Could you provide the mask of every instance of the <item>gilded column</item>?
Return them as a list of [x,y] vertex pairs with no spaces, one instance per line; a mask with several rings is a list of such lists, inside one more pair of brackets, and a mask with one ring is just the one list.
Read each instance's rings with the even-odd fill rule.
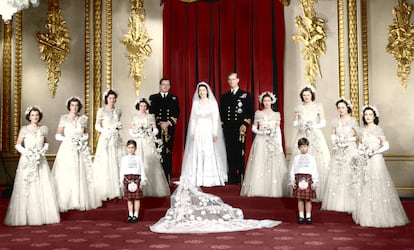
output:
[[357,4],[356,0],[348,0],[348,36],[349,58],[349,66],[350,88],[350,98],[353,105],[352,115],[359,121],[359,91],[358,68],[358,41],[357,18]]
[[368,37],[367,16],[367,1],[365,0],[361,0],[361,15],[362,43],[362,63],[363,85],[363,104],[368,106],[369,102],[369,92],[368,71]]
[[11,85],[12,69],[11,71],[12,63],[11,57],[12,55],[12,21],[3,24],[3,57],[2,61],[3,63],[2,67],[3,81],[3,91],[2,114],[3,118],[2,129],[2,153],[9,153],[11,148],[11,139],[10,134],[11,130],[10,126],[11,122]]
[[[85,28],[85,35],[84,39],[85,47],[85,57],[84,61],[85,65],[84,80],[84,93],[85,97],[84,104],[84,112],[87,117],[90,117],[90,47],[91,49],[90,42],[90,17],[89,13],[90,9],[89,0],[85,0],[85,12],[84,14],[85,18],[84,22]],[[94,121],[89,121],[90,124],[94,124]]]
[[23,37],[22,33],[23,27],[23,16],[20,10],[15,16],[15,63],[14,82],[13,101],[14,99],[13,107],[14,111],[13,118],[13,141],[16,142],[18,137],[19,130],[21,125],[21,104],[22,74],[23,70],[22,69],[22,64],[23,62],[22,57]]
[[105,58],[106,70],[106,89],[111,89],[112,87],[112,0],[106,0],[106,52]]
[[[93,97],[94,102],[93,119],[92,117],[94,123],[96,119],[97,112],[100,107],[102,98],[102,89],[101,91],[102,85],[102,44],[102,0],[94,0],[94,7],[93,11],[94,15],[93,31],[94,41],[94,47],[93,56],[94,60],[93,77],[93,92],[94,90]],[[93,151],[95,152],[96,147],[98,140],[98,132],[94,130],[93,137]]]
[[345,44],[344,30],[345,26],[344,25],[344,7],[343,0],[338,0],[337,3],[337,7],[338,29],[338,58],[339,62],[338,66],[339,74],[339,95],[337,96],[344,98],[346,97],[345,92],[345,57],[344,42]]

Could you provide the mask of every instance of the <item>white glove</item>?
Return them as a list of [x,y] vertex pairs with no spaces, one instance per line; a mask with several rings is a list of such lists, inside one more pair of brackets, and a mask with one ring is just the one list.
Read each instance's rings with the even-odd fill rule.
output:
[[106,131],[105,130],[101,125],[102,124],[95,124],[95,128],[98,132],[102,133]]
[[321,121],[317,124],[315,124],[311,127],[319,129],[322,128],[326,126],[326,120],[319,120]]
[[351,137],[347,138],[347,140],[345,141],[350,142],[356,142],[357,141],[357,137],[353,136],[355,137]]
[[43,154],[47,152],[49,148],[49,143],[44,143],[44,145],[42,149],[42,152]]
[[152,131],[153,135],[156,136],[159,132],[158,128],[153,128]]
[[336,134],[331,134],[331,140],[334,145],[337,138]]
[[293,123],[293,127],[296,128],[300,127],[299,126],[299,121],[297,120],[296,119]]
[[55,134],[55,138],[56,140],[64,142],[65,141],[70,141],[72,140],[68,137],[66,137],[61,134]]
[[80,139],[81,142],[83,142],[87,141],[89,137],[88,134],[89,133],[83,133],[82,137]]
[[389,150],[390,146],[389,148],[389,143],[390,142],[387,141],[383,142],[383,143],[382,147],[375,151],[374,150],[374,154],[380,154],[388,150]]
[[252,132],[259,135],[264,135],[265,134],[264,131],[259,131],[257,127],[257,125],[253,124],[252,127]]
[[18,152],[22,154],[24,154],[27,150],[20,144],[16,144],[15,147]]
[[277,141],[279,148],[280,152],[284,153],[283,152],[282,139],[281,129],[279,128],[281,127],[277,127],[276,134],[277,140],[279,141]]
[[128,130],[130,136],[133,137],[138,137],[138,134],[136,133],[134,133],[134,128],[133,130],[132,128]]

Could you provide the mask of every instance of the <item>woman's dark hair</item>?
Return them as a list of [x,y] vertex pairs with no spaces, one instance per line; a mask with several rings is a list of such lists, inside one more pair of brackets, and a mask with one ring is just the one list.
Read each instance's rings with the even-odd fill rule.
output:
[[352,109],[348,102],[342,99],[340,99],[336,102],[336,106],[337,108],[339,103],[344,103],[347,108],[347,109],[348,114],[350,114],[352,113]]
[[197,89],[197,93],[200,98],[199,91],[200,87],[205,87],[207,91],[207,97],[209,97],[209,94],[207,85],[203,84],[199,84]]
[[111,90],[108,90],[104,97],[104,104],[108,104],[108,100],[107,100],[109,96],[110,95],[114,95],[116,99],[118,95],[115,91]]
[[378,117],[376,112],[373,108],[368,106],[369,107],[364,108],[363,113],[362,111],[363,117],[362,115],[363,124],[366,125],[367,125],[367,123],[364,116],[366,110],[370,110],[372,111],[374,115],[374,119],[373,121],[375,125],[378,125],[379,123],[379,117]]
[[307,138],[303,137],[304,138],[300,138],[298,141],[298,149],[299,147],[304,145],[309,146],[309,140]]
[[314,101],[315,101],[316,97],[315,94],[310,87],[306,87],[302,89],[300,93],[300,97],[302,102],[304,101],[303,97],[303,93],[306,91],[309,91],[311,94],[311,100]]
[[126,146],[128,146],[132,144],[133,145],[136,147],[137,147],[137,144],[135,140],[131,139],[127,141]]
[[39,113],[39,122],[41,121],[43,117],[43,113],[36,107],[32,107],[29,112],[25,115],[26,120],[30,122],[30,116],[31,112],[36,111]]
[[[271,100],[272,102],[272,96],[271,98],[270,94],[267,93],[263,95],[261,99],[260,101],[259,99],[259,106],[263,108],[264,107],[263,102],[263,101],[265,97],[269,97]],[[271,106],[272,108],[274,104],[271,104]]]
[[141,100],[136,103],[135,108],[137,110],[139,110],[139,107],[140,103],[145,103],[147,107],[147,111],[148,110],[150,106],[148,101],[144,98],[141,99]]
[[81,102],[78,98],[74,97],[70,98],[67,102],[67,110],[70,111],[70,106],[71,102],[78,102],[79,106],[78,112],[80,112],[83,106]]

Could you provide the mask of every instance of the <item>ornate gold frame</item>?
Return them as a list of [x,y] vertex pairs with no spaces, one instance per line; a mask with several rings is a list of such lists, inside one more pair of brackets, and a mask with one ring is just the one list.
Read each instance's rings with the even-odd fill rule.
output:
[[[21,126],[21,102],[22,96],[21,92],[22,86],[22,78],[23,70],[22,66],[23,62],[23,16],[22,11],[15,14],[15,61],[14,90],[13,97],[14,101],[13,106],[14,111],[13,118],[13,141],[16,142],[18,137],[19,130]],[[18,153],[15,149],[13,153]]]
[[3,97],[2,104],[2,114],[5,119],[2,124],[2,153],[9,153],[11,148],[11,139],[10,135],[11,127],[10,129],[11,106],[11,90],[12,82],[11,84],[12,74],[12,69],[11,71],[12,63],[12,22],[3,23],[3,56],[2,61],[3,85],[3,89],[2,93]]
[[359,120],[359,86],[358,71],[359,73],[358,66],[358,44],[357,15],[357,0],[348,0],[348,44],[349,52],[348,56],[349,60],[349,66],[350,88],[350,99],[352,104],[357,104],[353,108],[352,112],[352,116],[353,116]]

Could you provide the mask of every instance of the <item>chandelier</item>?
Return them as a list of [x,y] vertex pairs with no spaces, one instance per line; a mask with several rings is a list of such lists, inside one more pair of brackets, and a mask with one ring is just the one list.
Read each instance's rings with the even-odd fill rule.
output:
[[8,22],[16,12],[20,11],[24,9],[28,8],[31,3],[33,7],[37,7],[39,4],[39,0],[0,0],[0,15],[1,15],[4,22]]

